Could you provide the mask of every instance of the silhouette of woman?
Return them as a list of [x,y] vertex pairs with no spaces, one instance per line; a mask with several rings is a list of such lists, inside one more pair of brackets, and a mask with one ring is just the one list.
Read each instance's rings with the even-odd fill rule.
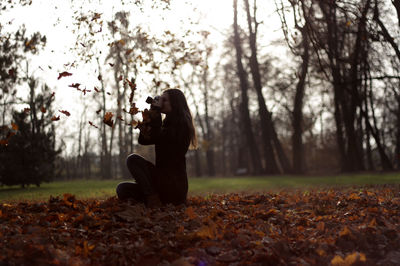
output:
[[[179,89],[167,89],[158,99],[154,99],[150,109],[156,111],[156,117],[154,117],[148,122],[143,124],[139,127],[140,131],[138,142],[143,145],[150,145],[155,144],[155,148],[156,160],[155,165],[137,154],[132,154],[127,157],[127,166],[132,176],[136,182],[122,182],[116,187],[116,192],[119,199],[124,200],[132,198],[137,201],[145,203],[149,207],[158,207],[164,204],[171,203],[175,205],[185,204],[188,190],[188,184],[186,168],[186,160],[185,156],[189,146],[194,148],[198,145],[192,117],[184,94]],[[166,115],[162,122],[161,113]]]

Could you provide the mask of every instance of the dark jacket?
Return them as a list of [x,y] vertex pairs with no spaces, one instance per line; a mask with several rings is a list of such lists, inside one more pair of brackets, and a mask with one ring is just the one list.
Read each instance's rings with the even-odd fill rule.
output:
[[186,203],[186,199],[188,190],[188,184],[186,168],[186,160],[185,156],[189,146],[190,142],[188,137],[189,131],[186,125],[179,122],[179,119],[167,116],[163,122],[159,113],[152,119],[150,123],[151,128],[149,134],[143,135],[141,131],[138,140],[139,144],[146,145],[155,144],[155,151],[156,157],[155,170],[152,174],[152,178],[156,190],[160,197],[160,200],[164,203],[172,203],[176,205],[183,203]]

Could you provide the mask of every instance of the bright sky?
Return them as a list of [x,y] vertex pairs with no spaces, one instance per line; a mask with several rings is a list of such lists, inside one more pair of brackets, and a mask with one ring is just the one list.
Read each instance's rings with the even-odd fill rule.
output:
[[[198,30],[207,30],[211,32],[209,37],[217,46],[223,42],[225,29],[231,29],[233,13],[232,0],[200,0],[196,1],[180,0],[171,0],[171,11],[153,11],[148,6],[142,14],[134,4],[122,5],[120,1],[99,0],[80,6],[83,1],[59,0],[55,1],[45,0],[34,0],[31,6],[12,9],[0,18],[2,24],[10,22],[5,29],[9,30],[16,29],[20,25],[25,24],[28,34],[38,31],[47,37],[47,44],[45,50],[40,52],[38,57],[32,58],[31,71],[44,82],[54,89],[56,95],[55,110],[67,110],[71,112],[71,117],[63,117],[58,128],[64,135],[67,127],[72,134],[82,116],[82,107],[80,103],[81,93],[69,87],[70,83],[80,83],[86,85],[88,89],[92,89],[94,84],[98,84],[95,73],[97,67],[95,63],[84,64],[78,63],[77,69],[69,69],[63,65],[77,60],[76,55],[71,49],[75,46],[76,36],[71,30],[77,27],[72,25],[74,16],[78,15],[80,10],[85,13],[90,10],[101,13],[101,19],[105,21],[111,21],[114,13],[121,10],[130,12],[133,18],[132,25],[138,22],[148,25],[150,31],[155,33],[167,30],[178,32],[183,29],[196,27],[188,22],[191,20],[200,22],[200,26],[196,26]],[[264,37],[266,47],[274,39],[282,36],[279,19],[274,12],[275,6],[274,1],[267,1],[259,10],[259,18],[264,22],[260,27],[260,32]],[[141,109],[143,107],[148,88],[143,88],[138,84],[140,98],[135,99]],[[58,73],[67,70],[74,75],[57,81]],[[107,41],[103,41],[104,49],[103,55],[107,53]],[[105,64],[103,70],[108,69]],[[243,19],[241,23],[245,27]],[[143,1],[149,3],[154,1]]]

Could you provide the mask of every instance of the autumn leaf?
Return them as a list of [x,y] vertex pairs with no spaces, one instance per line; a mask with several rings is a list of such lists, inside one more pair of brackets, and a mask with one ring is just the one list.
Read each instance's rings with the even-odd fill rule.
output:
[[56,121],[60,120],[60,116],[56,116],[54,115],[51,119],[51,121]]
[[92,126],[96,128],[99,128],[95,125],[91,122],[91,121],[87,122]]
[[113,122],[112,118],[113,116],[112,112],[106,112],[104,116],[103,121],[104,123],[111,127],[113,127],[114,120]]
[[102,81],[102,75],[100,73],[98,76],[98,80],[101,81]]
[[18,125],[12,122],[11,125],[13,130],[18,131],[19,128]]
[[115,64],[109,63],[109,64],[112,68],[114,65]]
[[46,111],[47,111],[45,107],[42,106],[40,109],[42,113],[46,113]]
[[91,92],[91,90],[87,90],[86,88],[83,90],[81,91],[85,94],[83,95],[86,95],[86,92]]
[[96,88],[98,87],[94,87],[94,90],[98,93],[101,91]]
[[100,109],[96,111],[96,114],[99,114],[102,109]]
[[191,219],[195,219],[197,218],[197,214],[194,211],[192,207],[193,206],[188,206],[190,207],[186,208],[185,213],[189,218],[189,219],[193,220]]
[[133,115],[134,115],[138,113],[139,111],[139,109],[134,105],[130,108],[129,113]]
[[99,13],[94,13],[94,15],[92,19],[92,21],[95,20],[99,19],[100,17],[101,19],[101,14]]
[[132,120],[130,124],[127,124],[133,126],[134,127],[138,125],[138,121],[134,120]]
[[78,89],[81,84],[79,83],[71,83],[73,84],[69,85],[69,87],[75,88]]
[[64,110],[59,110],[59,112],[60,112],[66,115],[66,116],[70,116],[70,113],[68,111]]
[[343,259],[341,256],[337,255],[331,260],[331,264],[334,266],[349,266],[354,264],[357,262],[365,262],[366,260],[366,258],[364,254],[362,253],[355,252],[353,253],[348,255]]
[[73,74],[65,71],[61,73],[59,73],[58,80],[62,78],[63,77],[71,76]]
[[8,70],[8,74],[10,77],[11,78],[15,78],[15,70],[16,69],[12,68]]

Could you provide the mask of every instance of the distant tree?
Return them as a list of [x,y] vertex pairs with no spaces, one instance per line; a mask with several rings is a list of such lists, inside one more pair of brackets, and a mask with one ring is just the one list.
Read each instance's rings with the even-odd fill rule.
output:
[[1,162],[0,171],[0,183],[3,185],[20,185],[24,187],[31,184],[38,186],[43,182],[48,182],[52,180],[55,172],[55,161],[61,150],[55,148],[55,127],[52,121],[57,119],[51,111],[52,97],[48,92],[49,88],[44,85],[42,93],[35,95],[34,92],[37,83],[34,79],[30,79],[28,83],[31,90],[30,107],[22,111],[13,111],[13,121],[12,128],[8,128],[9,134],[16,134],[10,138],[7,145],[0,145],[0,158]]

